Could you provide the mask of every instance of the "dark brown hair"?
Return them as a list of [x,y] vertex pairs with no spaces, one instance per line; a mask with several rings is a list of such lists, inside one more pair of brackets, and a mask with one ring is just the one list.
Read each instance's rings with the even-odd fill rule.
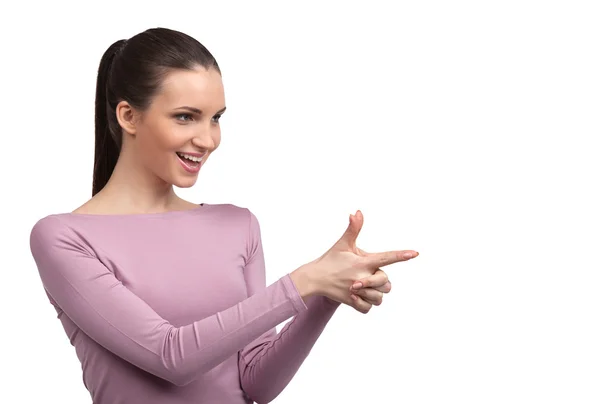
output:
[[101,58],[97,79],[95,109],[95,157],[94,162],[92,196],[99,192],[107,183],[115,167],[120,152],[122,139],[122,130],[116,118],[116,107],[119,102],[124,100],[137,109],[142,111],[147,108],[158,91],[163,80],[172,69],[180,69],[191,70],[198,66],[220,70],[215,58],[200,42],[181,32],[164,28],[152,28],[138,34],[127,40],[120,40],[110,45]]

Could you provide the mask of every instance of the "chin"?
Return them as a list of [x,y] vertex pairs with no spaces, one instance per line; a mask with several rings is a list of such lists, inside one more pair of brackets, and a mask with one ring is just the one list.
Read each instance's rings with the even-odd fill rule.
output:
[[172,183],[173,185],[179,188],[189,188],[193,186],[194,186],[197,181],[198,176],[194,176],[194,177],[183,178],[179,177],[180,178],[175,178],[173,182]]

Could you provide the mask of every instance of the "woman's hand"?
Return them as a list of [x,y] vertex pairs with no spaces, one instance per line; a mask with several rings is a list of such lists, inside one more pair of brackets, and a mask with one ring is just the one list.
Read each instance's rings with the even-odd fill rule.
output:
[[[378,306],[382,304],[383,296],[391,291],[391,284],[386,273],[378,267],[376,272],[368,277],[357,280],[350,286],[349,291],[351,294],[351,298],[354,302],[354,308],[358,311],[364,314],[367,314],[373,306]],[[362,257],[366,257],[371,254],[355,246],[355,250],[356,254]],[[351,215],[351,220],[357,218],[353,215]]]
[[[350,215],[350,223],[342,237],[323,255],[310,263],[305,265],[292,273],[293,278],[302,295],[307,296],[314,294],[324,295],[331,299],[351,306],[360,312],[365,313],[373,306],[361,297],[353,299],[349,289],[355,281],[360,280],[366,281],[378,271],[380,267],[407,260],[418,256],[418,252],[411,250],[390,251],[382,253],[367,253],[359,249],[356,245],[356,240],[363,224],[363,217],[359,210],[356,215]],[[382,299],[376,296],[384,291],[364,291],[360,292],[368,299],[374,298],[375,304]],[[389,288],[387,281],[379,287]]]

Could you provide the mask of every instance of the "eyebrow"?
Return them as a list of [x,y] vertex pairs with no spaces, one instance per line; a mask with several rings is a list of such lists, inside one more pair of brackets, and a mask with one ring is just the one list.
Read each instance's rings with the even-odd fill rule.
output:
[[[194,107],[186,106],[182,106],[174,109],[183,109],[196,113],[200,115],[202,114],[202,111],[199,109]],[[223,107],[222,109],[216,112],[216,114],[221,114],[225,112],[226,108],[227,107]]]

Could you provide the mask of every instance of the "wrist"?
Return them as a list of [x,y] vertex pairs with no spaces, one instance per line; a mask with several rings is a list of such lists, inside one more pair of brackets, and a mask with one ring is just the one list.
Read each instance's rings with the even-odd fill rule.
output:
[[322,296],[323,300],[325,304],[330,305],[336,307],[341,305],[341,302],[338,301],[333,299],[326,296]]
[[322,289],[319,281],[314,270],[309,263],[300,267],[291,273],[290,272],[290,277],[294,283],[299,293],[303,299],[307,298],[314,295],[318,295],[322,294]]

